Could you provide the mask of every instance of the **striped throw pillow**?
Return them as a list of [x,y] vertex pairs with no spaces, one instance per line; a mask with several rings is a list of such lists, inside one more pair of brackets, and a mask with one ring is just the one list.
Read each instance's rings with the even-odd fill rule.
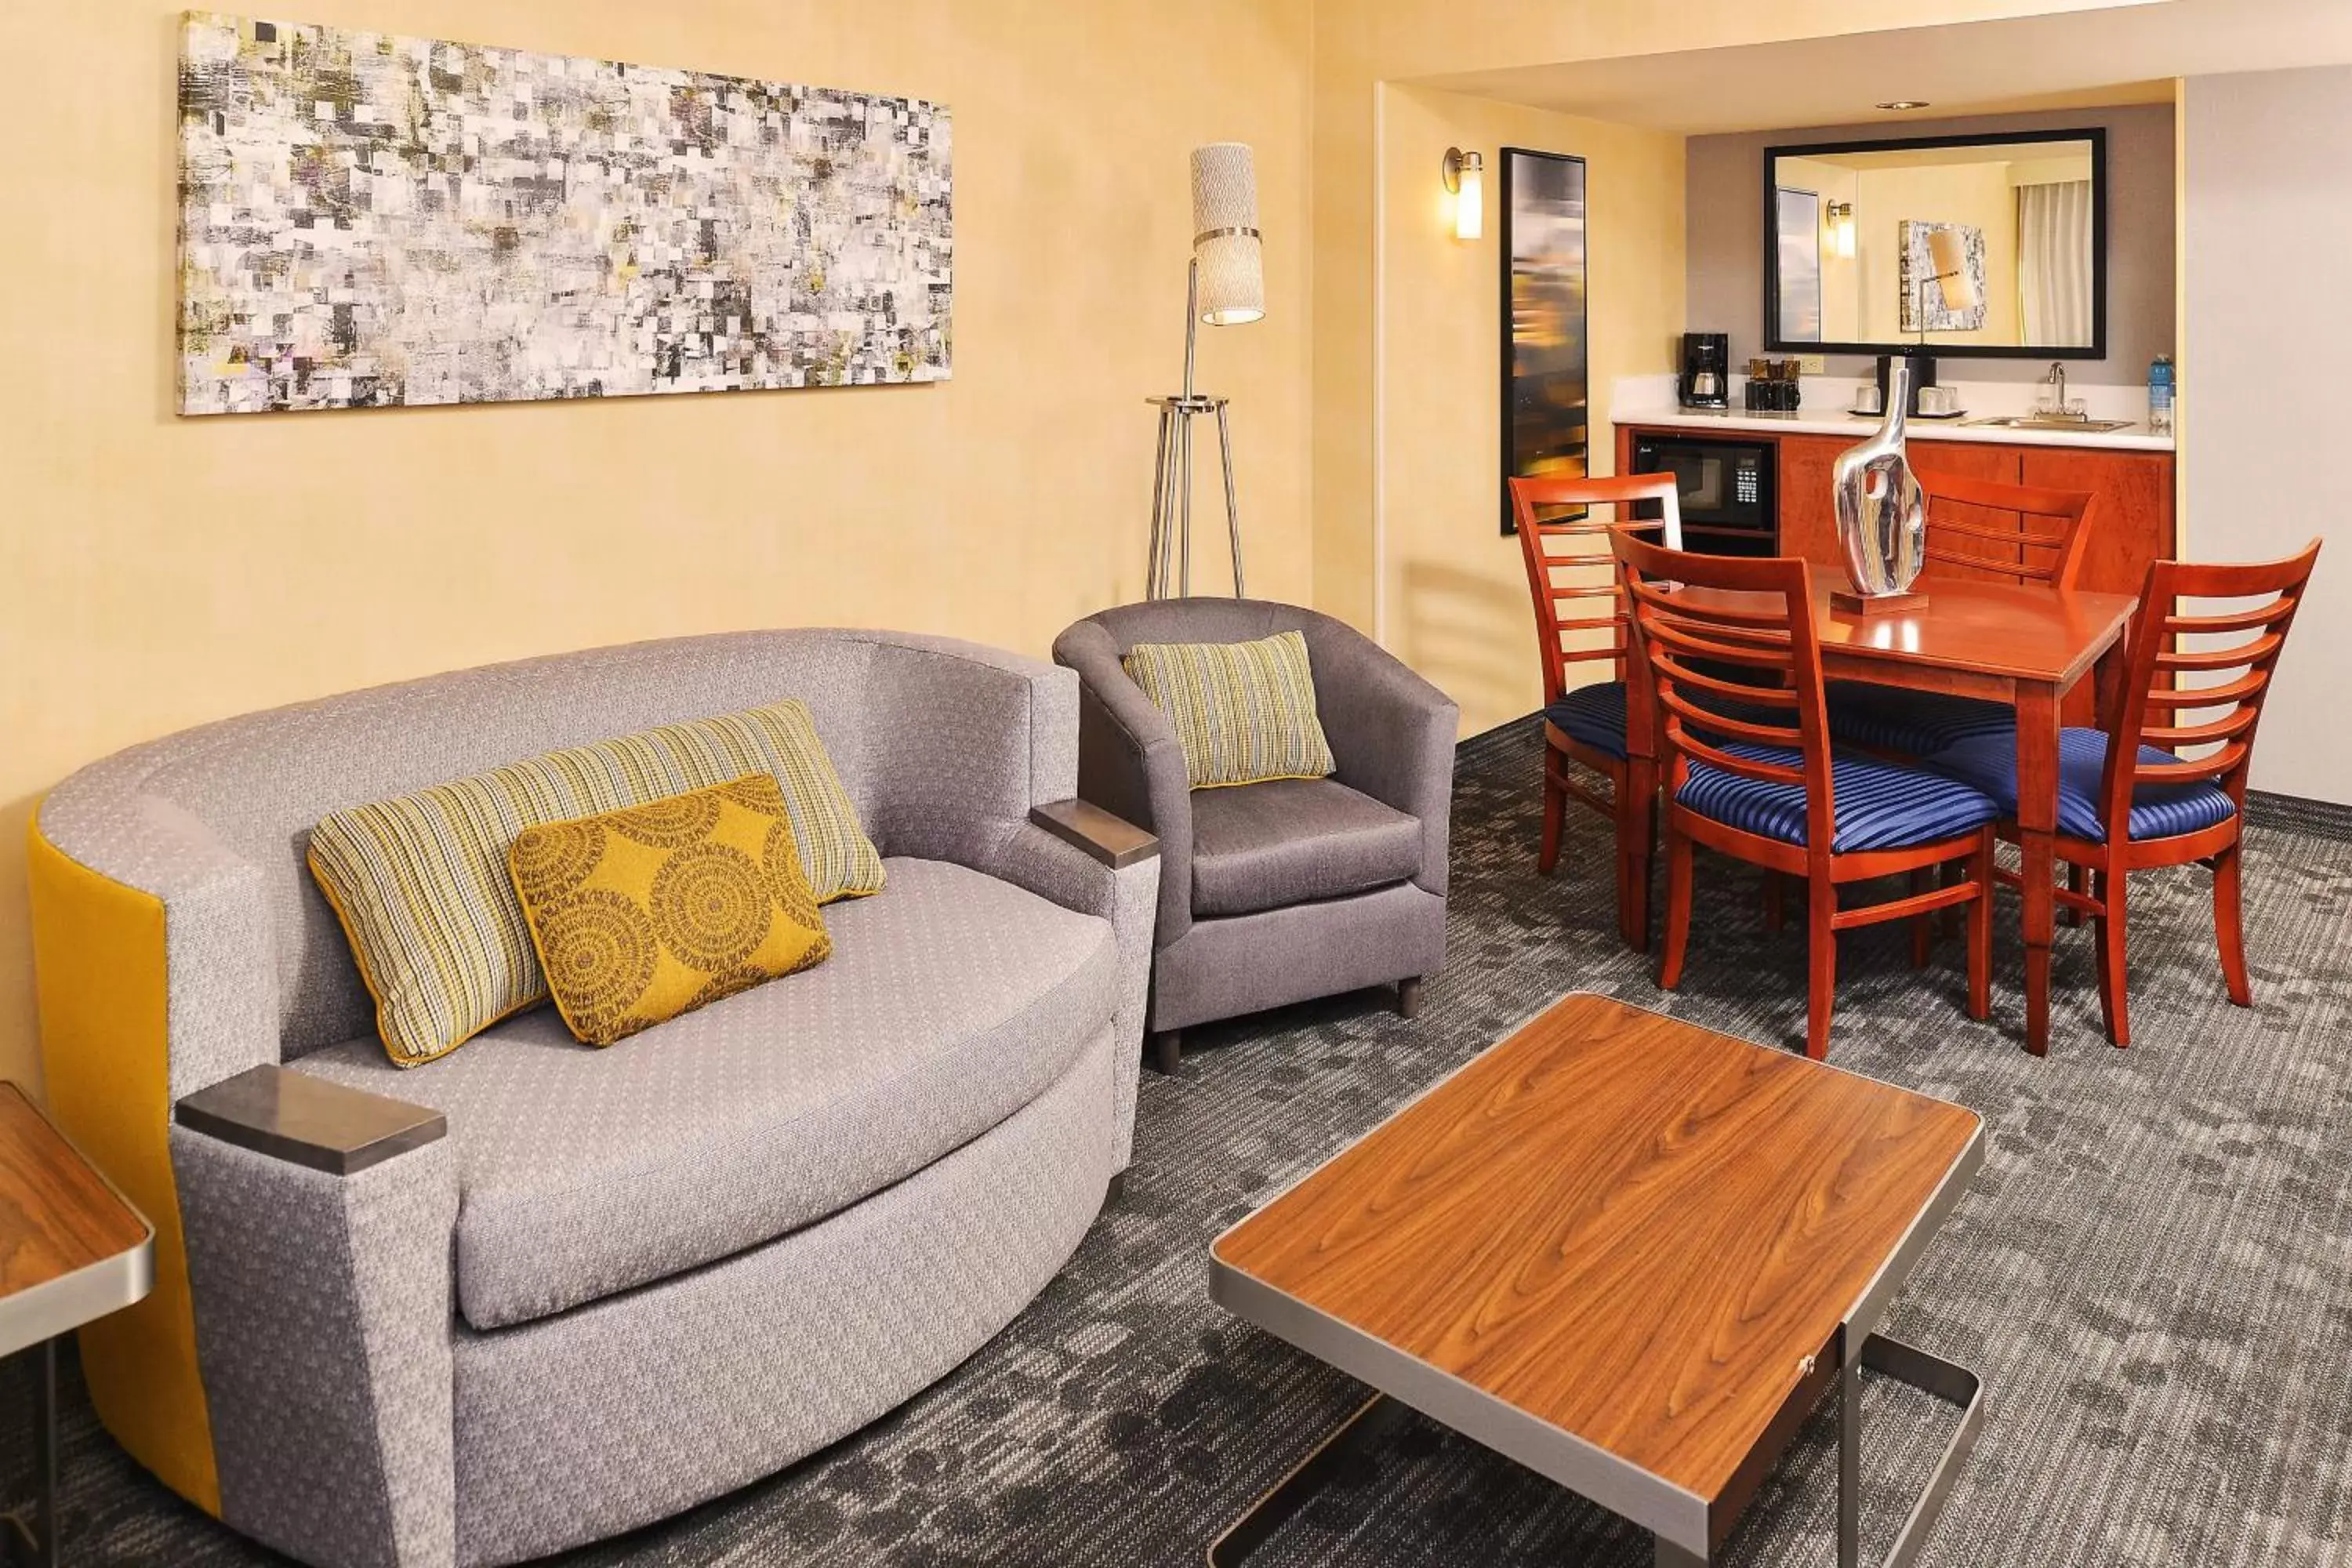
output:
[[791,700],[731,715],[679,723],[542,755],[454,782],[331,814],[310,834],[308,866],[339,918],[377,1008],[378,1031],[394,1064],[413,1067],[446,1054],[497,1021],[548,998],[549,988],[507,866],[510,847],[525,828],[634,806],[762,773],[776,779],[788,805],[801,864],[819,902],[879,892],[885,879],[880,855],[864,831],[803,702]]
[[1191,785],[1195,788],[1243,784],[1279,778],[1323,778],[1337,769],[1318,719],[1307,644],[1299,631],[1287,631],[1256,641],[1225,644],[1138,644],[1122,661],[1130,679],[1171,721],[1184,754]]

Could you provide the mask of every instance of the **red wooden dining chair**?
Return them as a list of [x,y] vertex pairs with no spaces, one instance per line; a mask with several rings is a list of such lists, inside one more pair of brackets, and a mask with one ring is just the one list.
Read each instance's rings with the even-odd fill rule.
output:
[[[1681,544],[1677,485],[1670,474],[1613,478],[1509,479],[1507,486],[1534,605],[1543,681],[1546,750],[1538,872],[1549,876],[1556,867],[1569,800],[1576,800],[1612,821],[1616,837],[1616,881],[1621,933],[1638,952],[1647,946],[1649,868],[1655,799],[1654,747],[1649,737],[1650,703],[1627,701],[1628,642],[1623,603],[1607,539],[1624,527],[1657,531],[1675,548]],[[1629,509],[1640,502],[1656,503],[1661,515],[1650,521],[1632,519]],[[1563,521],[1540,514],[1580,508],[1586,515]],[[1586,780],[1592,774],[1608,784],[1606,795]],[[1570,684],[1579,676],[1603,675],[1602,679]],[[1603,507],[1614,516],[1593,515]]]
[[[1806,883],[1810,913],[1807,1055],[1819,1059],[1828,1050],[1839,931],[1968,905],[1969,1015],[1980,1020],[1988,1015],[1994,803],[1978,791],[1932,772],[1861,753],[1832,752],[1825,715],[1820,648],[1812,621],[1810,570],[1801,559],[1733,559],[1685,554],[1620,534],[1613,542],[1630,594],[1636,655],[1646,662],[1658,709],[1668,879],[1666,935],[1658,984],[1674,990],[1685,966],[1696,844]],[[1953,861],[1966,864],[1966,879],[1937,889],[1911,875],[1911,892],[1885,902],[1841,908],[1839,888],[1863,880],[1928,871]],[[1726,679],[1727,668],[1779,680],[1775,688]],[[1726,716],[1721,699],[1740,702],[1739,717]]]
[[[1930,595],[1935,577],[1961,568],[2002,576],[2018,584],[2072,589],[2079,577],[2089,531],[2084,523],[2096,496],[2092,492],[2028,487],[1923,472],[1918,476],[1928,503],[1922,580]],[[1897,689],[1853,680],[1831,683],[1827,699],[1832,733],[1840,742],[1906,757],[1925,757],[1979,734],[2014,731],[2014,709],[1987,699]]]
[[[2127,672],[2122,700],[2106,731],[2066,728],[2060,736],[2058,855],[2063,863],[2091,872],[2089,891],[2072,886],[2055,892],[2059,905],[2090,915],[2098,930],[2102,1014],[2109,1037],[2118,1047],[2129,1045],[2126,951],[2127,873],[2150,867],[2203,864],[2214,873],[2214,922],[2225,984],[2233,1004],[2252,1005],[2243,950],[2241,856],[2244,797],[2256,729],[2275,668],[2321,546],[2315,539],[2298,555],[2273,563],[2233,564],[2154,563],[2126,640]],[[2002,806],[2004,832],[2013,836],[2018,787],[2013,734],[1973,737],[1930,759],[1930,765],[1984,792]],[[2236,602],[2207,613],[2183,613],[2182,600]]]

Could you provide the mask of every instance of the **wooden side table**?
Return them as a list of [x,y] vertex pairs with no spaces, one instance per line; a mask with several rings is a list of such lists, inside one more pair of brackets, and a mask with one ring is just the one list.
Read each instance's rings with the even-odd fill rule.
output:
[[145,1219],[35,1106],[15,1082],[0,1082],[0,1357],[38,1346],[37,1457],[38,1533],[20,1520],[10,1519],[38,1563],[52,1568],[58,1563],[57,1342],[66,1332],[142,1300],[153,1284],[153,1231]]

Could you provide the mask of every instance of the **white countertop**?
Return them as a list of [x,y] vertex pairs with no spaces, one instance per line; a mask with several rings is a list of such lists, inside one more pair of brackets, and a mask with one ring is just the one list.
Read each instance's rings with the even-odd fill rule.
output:
[[[1976,382],[1951,377],[1944,383],[1957,392],[1967,413],[1959,418],[1910,418],[1906,432],[1911,439],[2172,452],[2174,437],[2150,434],[2146,424],[2147,406],[2146,388],[2078,383],[2069,394],[2092,418],[2130,420],[2125,427],[2108,432],[2023,429],[1968,424],[1969,419],[2029,413],[2041,388],[2037,383]],[[1845,412],[1864,384],[1846,377],[1810,376],[1801,384],[1807,405],[1795,413],[1751,412],[1741,406],[1746,376],[1733,375],[1728,411],[1684,409],[1675,404],[1674,377],[1667,375],[1624,376],[1612,383],[1610,416],[1614,424],[1712,431],[1813,434],[1860,438],[1877,426],[1880,417]]]
[[[1832,408],[1780,412],[1692,410],[1668,405],[1657,408],[1617,408],[1611,415],[1616,425],[1711,430],[1832,435],[1860,438],[1877,427],[1881,416],[1853,415]],[[2011,445],[2039,445],[2169,452],[2176,447],[2173,437],[2151,435],[2141,422],[2111,432],[2032,429],[1968,424],[1973,413],[1959,419],[1911,417],[1906,426],[1906,438]]]

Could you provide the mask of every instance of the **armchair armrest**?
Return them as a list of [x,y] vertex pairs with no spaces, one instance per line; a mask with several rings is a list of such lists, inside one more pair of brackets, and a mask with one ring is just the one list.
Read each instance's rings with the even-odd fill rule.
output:
[[1080,682],[1078,793],[1082,798],[1158,836],[1160,860],[1155,946],[1165,949],[1191,927],[1192,823],[1189,772],[1173,725],[1125,673],[1117,640],[1100,624],[1081,620],[1055,641],[1055,660],[1076,672]]
[[338,1176],[348,1176],[446,1136],[446,1120],[441,1112],[269,1065],[256,1067],[179,1100],[173,1117],[180,1126],[274,1158]]
[[1118,816],[1084,800],[1071,799],[1044,804],[1031,808],[1030,822],[1116,871],[1159,854],[1159,838]]
[[1316,683],[1318,714],[1338,765],[1339,781],[1423,822],[1424,862],[1414,882],[1433,893],[1445,893],[1458,708],[1449,697],[1376,644],[1342,624],[1318,616],[1306,627]]

